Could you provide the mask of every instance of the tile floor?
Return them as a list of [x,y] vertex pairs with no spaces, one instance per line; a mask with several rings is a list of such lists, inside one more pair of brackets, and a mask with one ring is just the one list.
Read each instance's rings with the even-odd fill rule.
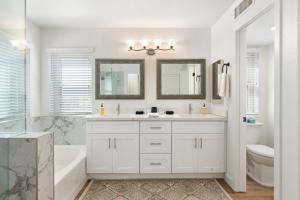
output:
[[216,181],[212,179],[186,179],[166,180],[162,179],[162,180],[94,180],[86,195],[83,199],[86,200],[230,200],[230,197],[224,192]]

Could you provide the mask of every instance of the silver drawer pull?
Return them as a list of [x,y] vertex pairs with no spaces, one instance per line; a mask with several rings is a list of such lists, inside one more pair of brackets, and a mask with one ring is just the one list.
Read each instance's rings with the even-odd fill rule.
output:
[[163,164],[160,163],[150,163],[151,166],[159,166]]
[[162,127],[150,127],[150,129],[162,129]]
[[162,143],[156,142],[158,143],[152,142],[149,144],[153,146],[156,145],[162,145]]

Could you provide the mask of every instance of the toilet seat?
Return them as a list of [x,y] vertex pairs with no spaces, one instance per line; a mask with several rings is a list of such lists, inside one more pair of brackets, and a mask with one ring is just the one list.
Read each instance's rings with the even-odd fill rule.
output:
[[274,149],[265,145],[247,145],[247,150],[258,155],[259,155],[270,158],[274,158]]

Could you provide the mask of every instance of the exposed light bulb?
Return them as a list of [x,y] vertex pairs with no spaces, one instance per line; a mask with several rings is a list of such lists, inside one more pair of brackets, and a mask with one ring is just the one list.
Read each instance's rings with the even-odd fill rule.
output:
[[11,45],[14,47],[18,47],[20,44],[20,40],[10,40]]
[[148,45],[149,44],[148,40],[145,40],[145,39],[141,41],[141,44],[143,48],[146,48]]
[[161,46],[162,42],[160,39],[156,39],[154,42],[155,46],[158,48]]
[[276,27],[274,25],[272,28],[271,26],[271,31],[275,31],[276,29]]
[[127,43],[129,48],[132,48],[134,46],[135,42],[134,40],[128,40]]
[[15,48],[22,51],[26,49],[28,46],[28,44],[26,40],[10,40],[11,45]]
[[168,42],[169,46],[170,46],[174,47],[176,43],[176,40],[172,39],[171,38]]

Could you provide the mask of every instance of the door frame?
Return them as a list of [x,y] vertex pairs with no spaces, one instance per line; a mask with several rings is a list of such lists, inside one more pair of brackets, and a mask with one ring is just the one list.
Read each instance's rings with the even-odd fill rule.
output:
[[281,117],[281,79],[280,75],[281,69],[281,30],[282,26],[281,21],[281,5],[280,0],[275,0],[275,4],[267,7],[254,17],[236,29],[235,33],[236,35],[236,92],[236,123],[236,129],[238,133],[239,147],[238,151],[239,155],[238,184],[237,183],[239,191],[246,191],[246,145],[245,147],[246,138],[245,133],[239,132],[241,131],[242,119],[240,118],[241,104],[240,98],[241,82],[240,78],[242,73],[241,66],[241,42],[240,40],[243,35],[243,30],[252,23],[272,9],[274,9],[275,26],[276,26],[274,46],[274,53],[275,57],[274,66],[275,93],[274,98],[274,117],[275,121],[274,134],[274,148],[275,152],[274,161],[274,198],[277,200],[281,200],[281,187],[282,183],[281,170]]

